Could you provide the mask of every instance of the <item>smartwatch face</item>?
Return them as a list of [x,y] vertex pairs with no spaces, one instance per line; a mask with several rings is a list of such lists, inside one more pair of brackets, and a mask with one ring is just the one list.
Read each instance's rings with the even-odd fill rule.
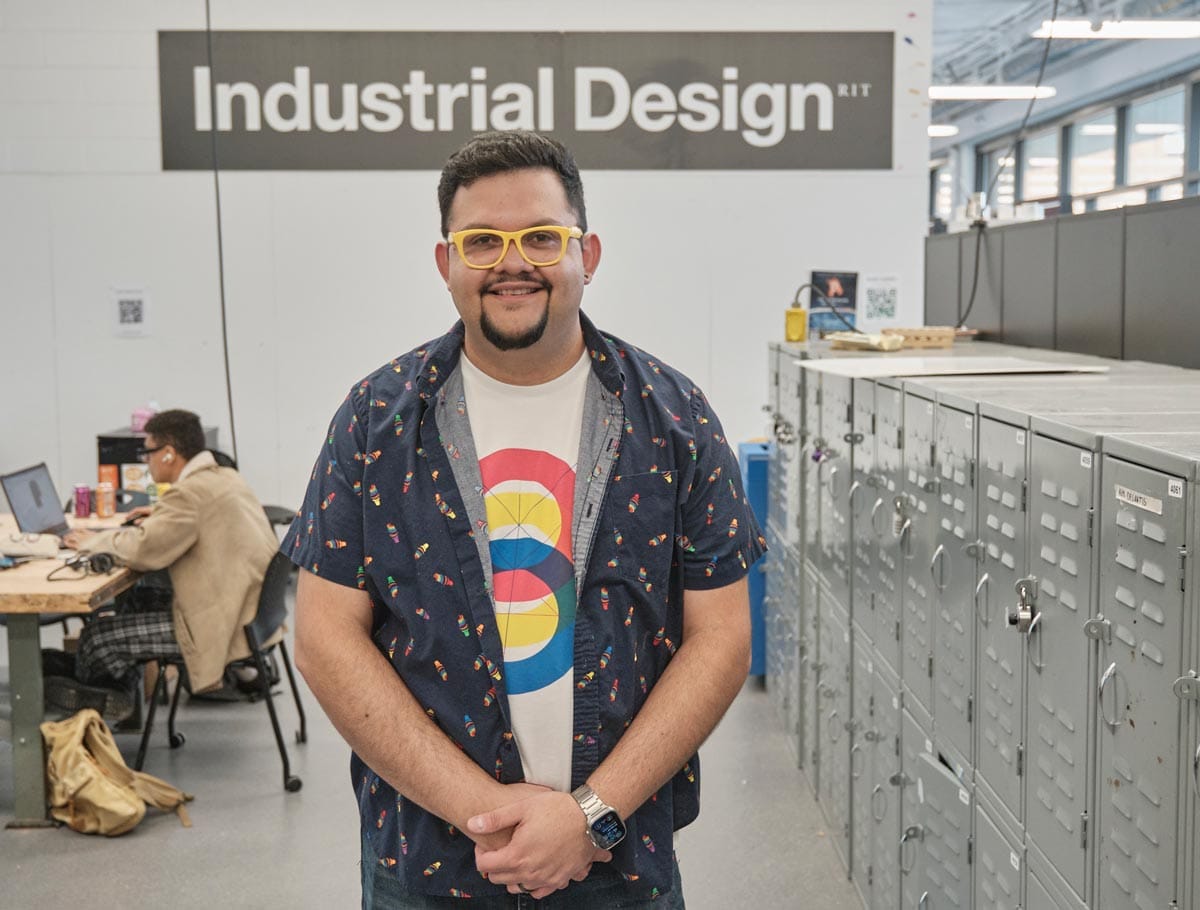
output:
[[626,829],[618,814],[614,811],[609,811],[594,821],[591,827],[595,844],[601,849],[610,849],[621,841],[626,836]]

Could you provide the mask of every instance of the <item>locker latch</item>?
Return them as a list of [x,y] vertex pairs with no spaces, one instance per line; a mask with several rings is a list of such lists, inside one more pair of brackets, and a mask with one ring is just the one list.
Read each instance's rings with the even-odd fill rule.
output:
[[812,461],[818,465],[835,456],[834,450],[827,448],[827,442],[822,438],[816,438],[813,444]]
[[1176,696],[1181,700],[1200,701],[1200,680],[1195,671],[1192,671],[1186,676],[1181,677],[1174,682],[1173,686],[1173,690]]
[[1017,631],[1023,634],[1028,634],[1035,623],[1038,582],[1036,577],[1031,576],[1017,580],[1014,587],[1018,597],[1018,604],[1015,610],[1009,613],[1007,617],[1008,625],[1016,627]]
[[1091,619],[1085,622],[1083,626],[1083,630],[1086,637],[1107,644],[1111,644],[1112,636],[1112,623],[1099,615],[1095,619]]
[[901,496],[897,496],[894,500],[893,507],[892,534],[894,538],[899,538],[903,532],[905,525],[908,520],[907,507],[905,498]]
[[864,435],[861,433],[855,433],[851,432],[843,435],[843,441],[853,446],[861,444],[864,440]]
[[986,545],[984,541],[980,539],[966,543],[962,547],[962,552],[968,556],[974,558],[978,561],[982,561],[986,556]]

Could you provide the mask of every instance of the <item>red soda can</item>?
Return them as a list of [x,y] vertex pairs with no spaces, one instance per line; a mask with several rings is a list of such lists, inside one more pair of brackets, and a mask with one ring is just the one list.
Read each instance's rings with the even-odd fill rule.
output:
[[115,513],[115,489],[112,483],[108,482],[102,482],[97,485],[96,492],[96,515],[100,518],[105,518],[112,517]]
[[88,518],[91,514],[91,490],[88,484],[74,484],[74,515],[78,518]]

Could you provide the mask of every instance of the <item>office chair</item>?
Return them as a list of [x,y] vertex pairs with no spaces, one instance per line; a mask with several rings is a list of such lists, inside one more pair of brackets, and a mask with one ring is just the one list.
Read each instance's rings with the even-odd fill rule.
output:
[[[272,527],[283,527],[286,531],[296,516],[296,511],[282,506],[263,504],[263,509]],[[211,449],[209,450],[217,464],[222,467],[228,467],[238,470],[237,461],[227,454],[218,450]]]
[[[243,628],[257,671],[258,696],[265,700],[282,763],[284,789],[289,792],[298,792],[302,785],[301,779],[291,774],[289,760],[271,691],[270,672],[266,659],[277,646],[291,687],[299,719],[299,728],[294,735],[298,744],[307,742],[306,718],[286,644],[282,638],[274,644],[263,644],[284,625],[287,612],[285,596],[292,565],[286,556],[276,552],[269,565],[263,583],[256,614]],[[166,695],[166,667],[175,666],[179,671],[179,683],[171,702],[168,720],[169,744],[172,749],[181,747],[185,741],[184,734],[175,730],[175,719],[182,690],[186,687],[186,670],[182,657],[157,658],[158,675],[134,765],[135,770],[142,769],[158,703]]]

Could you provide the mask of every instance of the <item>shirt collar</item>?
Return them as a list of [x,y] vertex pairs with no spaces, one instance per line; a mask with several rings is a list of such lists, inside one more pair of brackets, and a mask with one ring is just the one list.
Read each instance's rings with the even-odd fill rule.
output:
[[192,474],[198,471],[206,468],[217,467],[217,464],[211,452],[204,450],[199,453],[187,461],[180,473],[176,482],[180,482]]
[[[452,327],[449,332],[426,347],[418,349],[413,353],[422,361],[416,385],[418,393],[423,399],[439,393],[445,378],[450,375],[458,365],[465,333],[463,324],[460,319]],[[625,388],[625,377],[619,362],[624,353],[619,351],[611,339],[603,335],[581,310],[579,315],[585,346],[591,359],[592,370],[607,390],[619,397]]]

